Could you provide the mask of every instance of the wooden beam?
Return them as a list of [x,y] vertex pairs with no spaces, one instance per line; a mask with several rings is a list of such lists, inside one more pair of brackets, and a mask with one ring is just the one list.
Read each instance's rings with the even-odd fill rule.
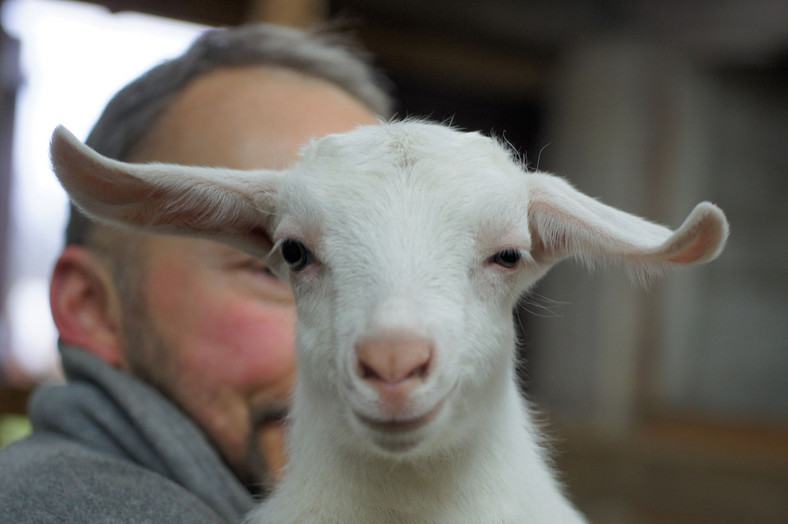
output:
[[788,520],[788,431],[781,430],[730,428],[710,425],[663,422],[623,437],[613,437],[590,430],[567,429],[557,430],[557,466],[572,498],[591,521],[599,523],[614,522],[621,524],[706,524],[783,524]]
[[269,23],[293,27],[306,28],[319,24],[326,19],[328,11],[327,0],[254,0],[252,4],[251,21]]
[[518,99],[541,93],[547,82],[550,61],[544,57],[522,50],[505,50],[491,46],[477,45],[470,41],[424,32],[405,31],[389,26],[377,25],[368,21],[355,32],[363,43],[385,69],[419,77],[441,85],[459,87],[466,91]]
[[196,2],[180,0],[86,0],[87,2],[103,6],[113,12],[122,12],[131,11],[212,26],[234,26],[249,21],[252,0],[208,0]]

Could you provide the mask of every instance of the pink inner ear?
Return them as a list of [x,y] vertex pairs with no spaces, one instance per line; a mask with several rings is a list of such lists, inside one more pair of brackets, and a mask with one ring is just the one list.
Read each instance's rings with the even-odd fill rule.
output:
[[724,229],[721,223],[711,214],[707,212],[699,221],[685,236],[683,242],[673,248],[681,251],[675,256],[670,258],[669,261],[678,264],[692,264],[702,260],[714,254],[724,236]]
[[691,264],[704,257],[704,256],[709,250],[712,244],[711,240],[701,237],[688,249],[679,254],[678,256],[670,258],[668,261],[679,264]]
[[51,147],[52,161],[58,176],[71,195],[78,195],[82,198],[105,205],[122,205],[147,199],[152,189],[117,168],[105,162],[95,153],[79,142],[63,128],[58,128],[53,136]]

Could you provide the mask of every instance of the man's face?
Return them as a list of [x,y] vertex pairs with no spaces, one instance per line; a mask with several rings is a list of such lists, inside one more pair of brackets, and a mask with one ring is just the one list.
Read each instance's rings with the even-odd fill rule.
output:
[[[123,319],[128,367],[161,388],[204,429],[227,461],[244,482],[260,481],[261,471],[279,468],[283,459],[281,415],[295,377],[295,305],[289,286],[273,277],[259,261],[232,248],[204,240],[161,236],[144,238],[140,255],[138,307],[125,313],[139,316]],[[350,130],[358,125],[377,123],[374,117],[363,105],[329,84],[280,70],[257,68],[237,68],[214,72],[196,81],[176,99],[160,121],[128,160],[140,162],[152,161],[237,168],[282,168],[295,160],[298,151],[310,138]]]

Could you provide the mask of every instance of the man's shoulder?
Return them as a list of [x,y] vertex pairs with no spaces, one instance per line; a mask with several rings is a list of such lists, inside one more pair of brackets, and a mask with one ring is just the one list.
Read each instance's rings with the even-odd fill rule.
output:
[[96,452],[78,444],[44,434],[31,437],[12,445],[0,452],[0,522],[59,522],[116,522],[120,523],[165,522],[224,522],[196,496],[164,477],[121,458]]

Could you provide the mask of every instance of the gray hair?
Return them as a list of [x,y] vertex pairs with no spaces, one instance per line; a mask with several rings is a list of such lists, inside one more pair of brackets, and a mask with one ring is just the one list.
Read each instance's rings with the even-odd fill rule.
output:
[[[211,30],[201,35],[183,55],[158,65],[120,90],[108,104],[86,140],[87,144],[103,155],[123,161],[182,90],[201,75],[226,67],[259,65],[283,67],[334,84],[364,104],[375,114],[385,119],[391,116],[392,104],[386,89],[386,80],[369,65],[368,57],[344,35],[320,30],[309,32],[272,25],[248,25],[235,28]],[[70,218],[66,232],[66,244],[87,244],[94,223],[72,206]]]

